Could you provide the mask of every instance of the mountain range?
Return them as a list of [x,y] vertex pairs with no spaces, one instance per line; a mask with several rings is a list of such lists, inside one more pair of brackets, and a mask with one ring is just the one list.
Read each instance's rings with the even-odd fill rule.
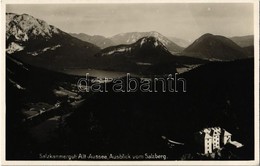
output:
[[[174,66],[176,65],[180,67],[187,66],[187,64],[204,64],[208,60],[225,60],[223,61],[247,58],[253,56],[253,47],[249,44],[248,47],[242,48],[230,39],[220,35],[204,34],[185,49],[179,46],[169,39],[156,31],[146,32],[133,32],[118,34],[109,38],[96,35],[92,36],[85,34],[69,34],[53,26],[48,24],[44,21],[25,14],[19,15],[12,13],[6,13],[6,53],[26,63],[37,66],[53,70],[62,70],[68,68],[87,68],[124,71],[130,72],[149,73],[156,70],[165,71],[170,70],[175,71]],[[245,41],[251,41],[252,37],[243,37],[239,38],[232,38],[237,42],[244,43],[250,43]],[[177,40],[187,45],[183,40],[174,38]],[[169,66],[163,69],[163,65]],[[155,63],[157,67],[154,67]]]
[[[181,52],[180,50],[182,50],[187,47],[192,43],[188,41],[180,38],[172,37],[166,37],[154,31],[150,31],[152,32],[137,32],[123,33],[112,36],[114,37],[107,38],[103,36],[99,35],[93,35],[93,36],[82,33],[77,34],[75,33],[71,33],[69,34],[81,40],[92,43],[98,46],[103,49],[107,47],[123,44],[132,44],[133,42],[138,40],[143,37],[151,36],[155,37],[159,35],[161,39],[163,38],[164,40],[159,40],[165,44],[167,40],[169,44],[173,42],[176,46],[177,45],[183,48],[179,49],[179,47],[177,47],[177,51],[176,51],[175,46],[171,48],[172,44],[166,45],[166,46],[169,51],[176,52]],[[252,49],[254,44],[254,37],[253,35],[250,35],[246,36],[240,36],[228,38],[238,45],[243,48],[245,48],[246,53],[249,49]],[[252,50],[250,50],[250,54],[252,55]]]
[[[113,36],[109,38],[107,38],[103,36],[97,35],[93,35],[93,36],[82,33],[77,34],[73,33],[69,34],[80,39],[84,41],[92,43],[98,46],[103,49],[104,48],[117,45],[124,44],[132,44],[136,42],[141,38],[146,37],[155,37],[166,46],[169,51],[174,52],[181,52],[183,49],[184,48],[178,45],[177,44],[161,34],[155,31],[150,31],[152,32],[135,32],[121,33]],[[173,40],[177,41],[177,43],[181,43],[182,45],[186,45],[187,43],[186,41],[181,39],[175,38],[172,37]]]
[[[197,48],[193,45],[193,49],[188,48],[184,49],[185,47],[189,47],[192,44],[185,40],[179,38],[171,37],[168,38],[155,31],[150,32],[134,32],[119,34],[114,36],[110,38],[104,38],[114,45],[117,43],[117,45],[126,44],[133,44],[132,42],[136,41],[140,39],[140,37],[149,37],[149,36],[157,38],[172,54],[179,55],[188,56],[196,58],[200,58],[210,60],[224,60],[224,61],[244,58],[253,57],[254,53],[253,40],[253,35],[230,38],[230,39],[226,37],[218,35],[213,35],[211,42],[219,44],[216,45],[222,45],[223,47],[216,46],[211,46],[203,50],[203,48]],[[209,36],[212,34],[204,34],[198,39],[194,43],[197,41],[201,41],[203,45],[208,42],[207,36]],[[222,49],[227,55],[220,56],[215,52]],[[198,56],[197,50],[203,54]],[[180,49],[179,49],[178,45],[184,46]],[[230,49],[232,52],[225,52]],[[175,43],[178,43],[177,48]]]
[[[9,56],[12,56],[24,62],[35,66],[59,71],[68,68],[87,68],[107,70],[118,71],[152,74],[159,73],[168,72],[172,73],[176,71],[176,58],[168,50],[166,46],[171,44],[169,40],[156,32],[150,33],[148,37],[144,37],[131,44],[108,47],[102,50],[97,46],[91,43],[83,41],[70,35],[55,27],[47,24],[45,21],[37,19],[26,14],[18,15],[11,13],[6,13],[7,23],[6,35],[7,40],[6,51]],[[193,63],[205,63],[205,61],[194,59],[185,57],[178,61],[178,66]],[[99,35],[94,37],[102,39]],[[132,42],[138,38],[132,38]],[[104,56],[105,54],[109,54],[109,56]],[[127,52],[128,49],[132,51]],[[112,37],[115,39],[118,37]]]
[[180,52],[184,49],[183,48],[179,46],[166,37],[159,33],[155,31],[150,31],[152,32],[131,32],[118,34],[114,36],[111,37],[111,39],[114,43],[119,44],[131,44],[139,40],[140,38],[145,37],[154,37],[158,39],[169,51],[174,52]]
[[93,55],[100,51],[100,48],[95,45],[94,44],[82,41],[55,27],[46,23],[45,21],[38,19],[26,14],[19,15],[11,13],[6,13],[6,50],[7,54],[11,54],[21,60],[27,63],[46,68],[57,68],[72,67],[85,66],[84,61],[87,61],[89,56]]
[[[161,72],[167,72],[171,73],[176,72],[176,65],[175,67],[176,62],[174,60],[173,56],[161,42],[157,38],[153,37],[143,37],[134,43],[129,45],[124,44],[116,46],[112,46],[104,49],[99,52],[96,56],[103,60],[107,60],[108,64],[110,65],[109,68],[123,71],[122,70],[124,69],[129,71],[130,68],[136,72],[143,74],[144,71],[147,74],[155,73],[158,74]],[[113,59],[113,63],[109,63],[110,60]],[[163,66],[164,66],[164,70],[161,70]],[[165,69],[168,65],[167,70]]]

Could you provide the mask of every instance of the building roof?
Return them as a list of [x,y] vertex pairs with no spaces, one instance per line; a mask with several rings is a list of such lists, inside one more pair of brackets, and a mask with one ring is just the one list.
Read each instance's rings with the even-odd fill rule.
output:
[[211,128],[205,128],[204,127],[203,132],[209,134],[209,135],[213,135],[215,131],[217,134],[221,134],[221,128],[219,127],[213,127]]
[[212,139],[212,136],[208,135],[210,134],[205,133],[204,138],[207,138]]
[[224,131],[224,136],[226,136],[233,135],[225,130]]
[[220,127],[213,127],[212,129],[213,131],[218,133],[219,135],[221,132],[221,131]]
[[231,136],[232,134],[228,132],[224,129],[222,129],[219,127],[211,127],[207,128],[202,129],[204,130],[199,131],[199,134],[204,138],[212,138],[214,136],[222,134],[225,136]]
[[203,132],[208,134],[212,131],[211,130],[210,128],[206,128],[202,130],[204,131]]

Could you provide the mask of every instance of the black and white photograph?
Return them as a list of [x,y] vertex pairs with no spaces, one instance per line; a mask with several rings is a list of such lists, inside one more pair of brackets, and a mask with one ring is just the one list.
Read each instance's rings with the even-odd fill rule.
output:
[[197,162],[212,164],[218,161],[220,165],[230,162],[234,164],[259,165],[259,30],[259,4],[257,0],[232,1],[228,2],[192,1],[150,1],[78,1],[41,1],[37,3],[21,1],[1,2],[1,30],[2,60],[5,65],[1,69],[3,86],[3,105],[1,111],[3,122],[1,140],[4,164],[24,162],[31,163],[43,162],[64,163],[72,161],[86,164],[103,162],[128,164],[143,163],[182,164],[191,165]]

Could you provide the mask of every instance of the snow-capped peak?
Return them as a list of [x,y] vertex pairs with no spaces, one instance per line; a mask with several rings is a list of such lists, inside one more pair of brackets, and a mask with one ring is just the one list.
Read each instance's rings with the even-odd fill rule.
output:
[[148,32],[150,37],[151,36],[158,38],[159,36],[163,36],[161,34],[155,31]]
[[29,15],[25,14],[19,15],[12,13],[7,13],[6,16],[6,39],[8,40],[10,36],[14,36],[16,40],[21,41],[26,41],[30,39],[30,38],[43,37],[47,39],[53,36],[53,34],[55,34],[59,33],[59,30],[53,26],[47,24],[45,21],[37,19]]
[[165,47],[173,42],[171,41],[167,38],[158,32],[154,31],[149,31],[151,32],[135,32],[123,33],[116,35],[111,38],[113,40],[116,42],[117,42],[117,39],[120,44],[131,44],[135,42],[144,37],[154,37],[158,39]]
[[47,41],[54,36],[53,35],[57,34],[61,32],[60,30],[51,25],[48,25],[45,21],[37,19],[32,16],[25,14],[19,15],[12,13],[7,13],[6,16],[6,37],[7,45],[6,52],[10,54],[24,50],[25,50],[25,42],[27,42],[30,40],[38,39],[42,39],[46,41]]
[[156,39],[158,38],[151,36],[147,36],[149,37],[144,37],[140,39],[140,47],[142,47],[144,45],[148,44],[148,45],[156,47],[160,45],[166,49],[165,45],[158,40],[160,39]]

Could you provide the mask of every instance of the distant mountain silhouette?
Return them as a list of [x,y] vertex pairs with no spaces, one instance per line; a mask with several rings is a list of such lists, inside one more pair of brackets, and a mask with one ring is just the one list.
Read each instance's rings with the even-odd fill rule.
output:
[[188,41],[180,38],[172,37],[168,37],[171,41],[184,48],[188,47],[188,46],[192,43]]
[[234,42],[241,47],[246,47],[255,45],[254,44],[254,37],[253,35],[249,35],[247,36],[241,36],[231,37],[230,39]]
[[183,51],[186,55],[194,57],[212,60],[232,60],[246,58],[248,57],[244,50],[239,46],[231,40],[223,36],[217,35],[207,34],[205,34],[196,40],[188,47]]
[[141,38],[146,37],[156,37],[159,41],[165,45],[169,51],[174,52],[179,52],[183,50],[183,48],[179,46],[172,41],[170,40],[166,37],[159,33],[155,31],[150,31],[152,32],[131,32],[118,34],[110,38],[112,41],[118,45],[123,44],[131,44],[137,41]]
[[93,36],[85,34],[86,33],[80,33],[78,34],[74,33],[70,33],[70,35],[79,39],[86,42],[92,43],[103,49],[104,48],[111,46],[116,45],[113,41],[108,38],[105,37],[100,35],[93,35]]

